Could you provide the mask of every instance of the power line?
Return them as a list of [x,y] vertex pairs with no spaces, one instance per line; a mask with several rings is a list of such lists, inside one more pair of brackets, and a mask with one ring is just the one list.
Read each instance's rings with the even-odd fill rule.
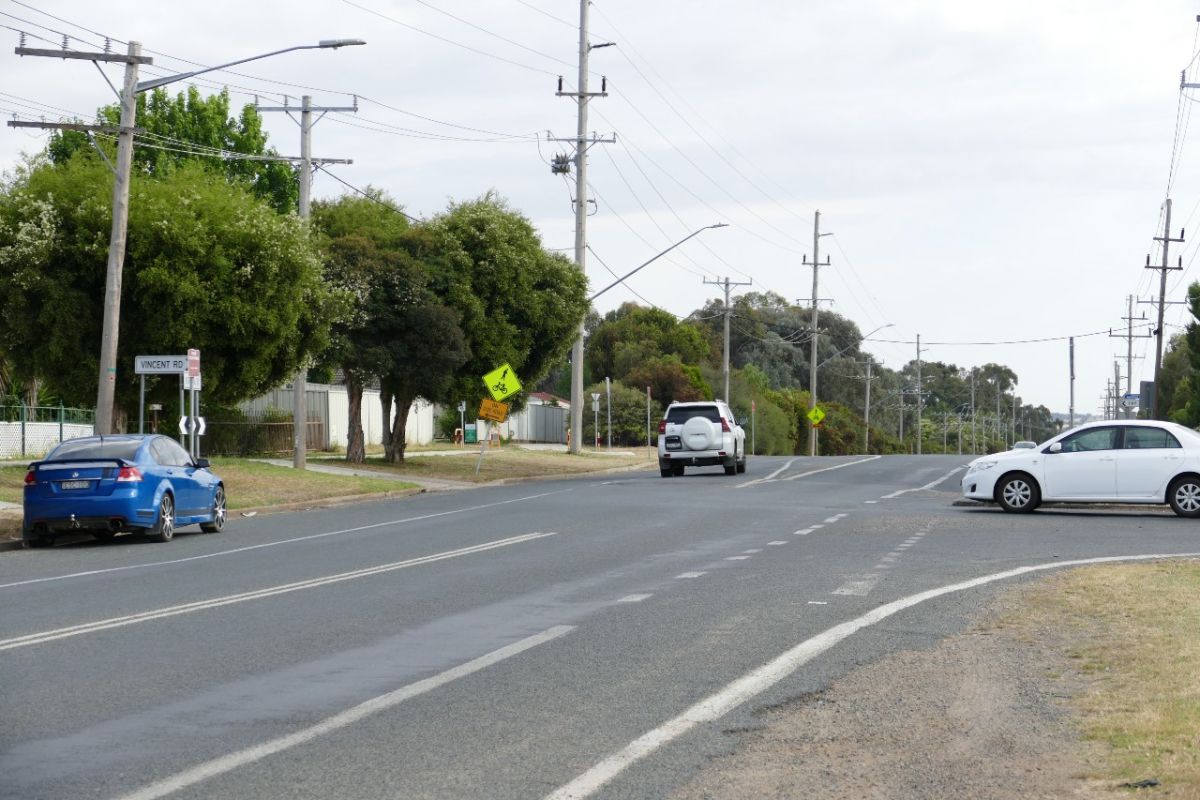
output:
[[341,0],[341,2],[405,28],[442,42],[474,53],[495,60],[524,69],[557,78],[558,73],[503,57],[453,40],[425,30],[404,22],[378,11],[366,7],[350,0]]
[[389,203],[383,201],[369,193],[351,184],[330,171],[324,166],[318,165],[317,168],[343,185],[362,196],[367,198],[390,210],[403,216],[415,223],[421,224],[425,221],[411,215],[399,208]]

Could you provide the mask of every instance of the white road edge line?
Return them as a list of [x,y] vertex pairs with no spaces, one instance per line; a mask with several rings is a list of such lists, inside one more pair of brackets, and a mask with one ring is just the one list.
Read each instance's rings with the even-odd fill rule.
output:
[[863,615],[830,628],[818,635],[802,642],[687,709],[681,714],[639,737],[560,788],[545,796],[544,800],[581,800],[590,796],[631,765],[700,725],[714,721],[738,706],[767,690],[805,664],[863,628],[873,625],[901,611],[937,597],[1036,572],[1090,564],[1200,557],[1200,552],[1107,557],[1031,565],[948,585],[905,597],[878,607]]
[[381,574],[415,566],[486,551],[556,535],[555,532],[526,534],[445,552],[323,577],[158,609],[125,616],[102,620],[0,640],[0,651],[4,651],[168,617],[255,600]]
[[353,724],[367,717],[519,654],[534,647],[558,638],[573,630],[574,626],[563,625],[554,627],[501,648],[434,676],[424,679],[371,699],[302,730],[203,763],[123,796],[119,800],[154,800],[280,752],[308,742],[318,737]]
[[61,580],[125,571],[178,564],[236,554],[271,547],[302,542],[395,525],[426,520],[530,500],[567,492],[574,489],[564,489],[473,506],[377,523],[276,541],[165,561],[143,563],[19,581],[0,585],[0,589]]
[[923,486],[914,488],[900,490],[890,494],[882,496],[880,499],[893,499],[905,494],[918,491],[929,490],[948,479],[956,473],[964,469],[964,466],[958,466],[946,474]]

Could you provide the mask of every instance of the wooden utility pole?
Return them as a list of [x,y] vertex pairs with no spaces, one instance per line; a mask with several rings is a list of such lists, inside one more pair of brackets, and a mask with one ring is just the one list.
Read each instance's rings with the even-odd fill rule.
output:
[[704,279],[705,284],[719,285],[724,287],[724,328],[723,365],[724,395],[723,399],[727,404],[731,404],[730,389],[730,328],[731,306],[730,292],[732,286],[745,286],[752,285],[752,281],[742,282],[734,282],[727,278],[712,281]]
[[[580,0],[577,92],[564,92],[562,76],[559,77],[556,97],[570,96],[577,100],[577,133],[573,139],[552,141],[570,141],[574,144],[575,194],[574,204],[575,218],[574,256],[577,267],[586,274],[587,225],[587,151],[589,143],[606,141],[593,136],[589,141],[587,130],[588,120],[588,103],[592,97],[607,97],[606,80],[602,81],[601,93],[589,92],[589,56],[591,48],[607,46],[611,43],[592,45],[589,41],[589,0]],[[583,371],[585,327],[581,320],[571,352],[570,453],[579,454],[581,450],[583,427]],[[557,160],[551,171],[564,172],[570,169],[566,160]]]
[[1151,266],[1149,254],[1146,260],[1146,269],[1161,269],[1160,290],[1158,305],[1157,327],[1155,332],[1156,340],[1156,355],[1154,369],[1154,397],[1150,412],[1150,419],[1160,419],[1159,409],[1166,405],[1159,402],[1159,390],[1164,338],[1164,313],[1166,302],[1166,283],[1168,270],[1182,270],[1181,257],[1177,266],[1173,267],[1169,266],[1169,244],[1172,242],[1183,243],[1185,232],[1181,229],[1179,238],[1170,238],[1170,231],[1172,200],[1168,197],[1165,202],[1165,212],[1164,235],[1154,239],[1163,243],[1161,266]]
[[[810,381],[809,385],[810,393],[809,412],[817,406],[817,387],[819,295],[818,290],[820,261],[819,260],[819,240],[822,235],[820,231],[820,211],[817,210],[814,217],[813,248],[813,258],[811,263],[813,274],[813,285],[811,299]],[[818,439],[818,429],[809,424],[809,456],[817,455]],[[829,256],[823,266],[830,266]],[[805,257],[803,264],[809,263]]]
[[[116,378],[121,292],[129,206],[129,188],[131,175],[139,64],[153,64],[151,58],[141,56],[140,42],[130,41],[125,56],[108,53],[95,53],[65,50],[51,50],[20,47],[15,49],[15,54],[66,59],[79,59],[97,62],[125,62],[124,83],[120,95],[121,111],[119,128],[115,130],[118,140],[117,159],[112,197],[112,220],[107,262],[95,421],[95,432],[103,436],[113,432],[113,410]],[[113,131],[111,127],[90,125],[23,122],[12,121],[9,126],[80,130],[90,133],[94,131]]]
[[[308,219],[310,215],[311,181],[314,163],[353,163],[349,160],[329,159],[313,159],[311,153],[311,131],[315,122],[312,117],[314,111],[321,114],[317,121],[329,112],[358,112],[356,97],[354,106],[340,107],[316,107],[312,105],[311,96],[305,95],[302,100],[298,122],[301,134],[301,146],[299,164],[299,182],[298,215],[301,219]],[[293,379],[293,468],[306,469],[306,461],[308,416],[307,405],[307,369],[302,364]],[[285,112],[290,116],[296,109],[287,105],[271,107],[256,106],[257,111]]]

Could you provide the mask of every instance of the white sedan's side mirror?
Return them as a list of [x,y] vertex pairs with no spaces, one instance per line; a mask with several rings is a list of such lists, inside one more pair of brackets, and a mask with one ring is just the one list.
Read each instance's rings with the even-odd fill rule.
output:
[[1058,453],[1062,451],[1062,446],[1061,442],[1055,442],[1050,445],[1047,452],[1052,453]]

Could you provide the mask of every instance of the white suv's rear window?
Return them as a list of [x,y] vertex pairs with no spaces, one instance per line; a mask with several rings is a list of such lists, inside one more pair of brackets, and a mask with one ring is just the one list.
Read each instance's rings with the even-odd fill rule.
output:
[[680,406],[668,408],[666,420],[668,423],[681,424],[698,415],[718,424],[722,419],[719,409],[715,406]]

